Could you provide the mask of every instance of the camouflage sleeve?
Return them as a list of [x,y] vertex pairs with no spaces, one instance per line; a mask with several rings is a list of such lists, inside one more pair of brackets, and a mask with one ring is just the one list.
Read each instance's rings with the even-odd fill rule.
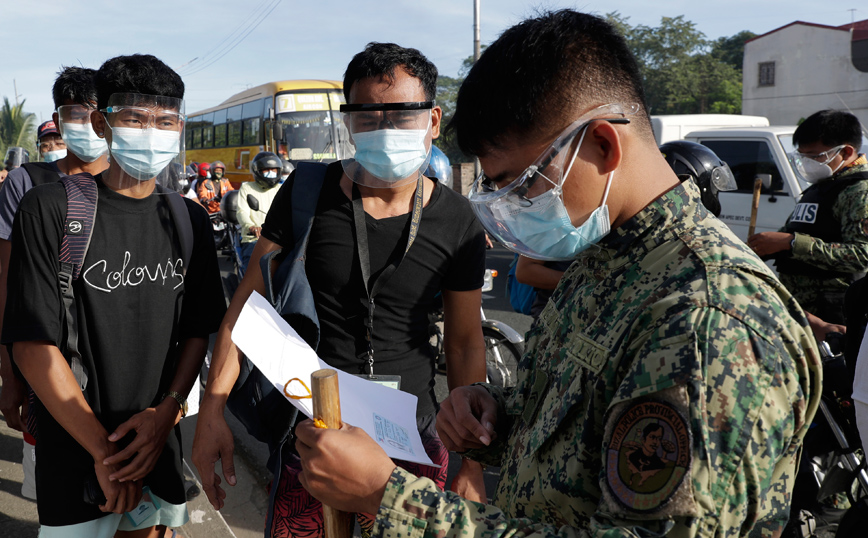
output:
[[474,385],[483,387],[496,401],[498,405],[498,422],[496,426],[495,437],[489,446],[483,448],[468,450],[461,455],[483,464],[500,467],[502,463],[502,459],[506,448],[506,440],[512,425],[512,419],[515,417],[505,412],[505,402],[512,394],[515,388],[508,388],[500,387],[486,383],[474,383]]
[[832,210],[841,225],[841,242],[825,242],[820,239],[803,234],[796,233],[795,245],[792,252],[795,259],[809,263],[823,269],[852,273],[857,273],[868,269],[868,181],[861,181],[841,191]]
[[588,538],[589,534],[585,531],[568,527],[547,526],[526,518],[510,519],[497,507],[469,501],[452,492],[439,490],[431,479],[417,477],[397,466],[388,483],[377,516],[372,536],[379,538],[459,538],[476,537],[495,538],[501,536],[579,538]]
[[[801,442],[816,408],[820,380],[815,348],[804,316],[798,311],[801,323],[789,313],[769,304],[746,317],[714,308],[699,308],[671,320],[652,334],[637,352],[641,358],[625,380],[607,416],[604,452],[604,500],[593,521],[599,536],[606,529],[619,530],[640,526],[656,532],[672,532],[680,536],[718,536],[722,529],[750,529],[759,536],[781,529],[786,521]],[[677,482],[680,467],[689,479]],[[745,298],[754,296],[748,290],[743,290]],[[688,376],[690,362],[697,366]]]

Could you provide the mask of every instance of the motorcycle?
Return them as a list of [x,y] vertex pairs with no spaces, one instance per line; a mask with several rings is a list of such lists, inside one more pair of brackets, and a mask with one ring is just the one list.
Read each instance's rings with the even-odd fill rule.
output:
[[[480,304],[480,313],[482,321],[482,330],[486,353],[486,381],[494,385],[505,387],[515,386],[517,365],[523,353],[524,337],[510,326],[500,321],[488,319]],[[444,347],[443,328],[444,312],[441,306],[429,314],[429,333],[437,354],[437,373],[446,374],[446,356]],[[484,281],[481,291],[486,292],[493,290],[493,280],[497,275],[497,271],[485,269]]]
[[803,509],[800,515],[800,524],[796,534],[805,538],[852,538],[865,536],[868,519],[868,477],[863,454],[859,447],[861,443],[855,421],[855,415],[850,395],[849,373],[843,353],[834,354],[827,342],[820,342],[823,371],[823,393],[814,427],[822,428],[821,435],[828,449],[809,456],[810,472],[818,487],[817,500],[821,504],[836,495],[846,495],[850,505],[848,509],[820,509],[815,514]]

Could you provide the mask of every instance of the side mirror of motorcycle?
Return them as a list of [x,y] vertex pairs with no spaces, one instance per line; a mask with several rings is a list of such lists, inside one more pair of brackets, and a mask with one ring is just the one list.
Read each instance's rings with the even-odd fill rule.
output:
[[250,194],[248,194],[247,199],[248,206],[253,210],[255,211],[259,211],[259,204],[258,200],[254,195]]

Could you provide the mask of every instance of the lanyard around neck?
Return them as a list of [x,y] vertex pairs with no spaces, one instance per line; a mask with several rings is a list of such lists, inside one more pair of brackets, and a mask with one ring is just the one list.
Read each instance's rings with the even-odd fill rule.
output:
[[365,318],[366,338],[368,346],[367,355],[368,375],[373,375],[373,318],[375,306],[375,298],[395,272],[405,257],[417,235],[420,223],[423,204],[423,178],[419,177],[417,183],[412,214],[410,219],[406,245],[402,253],[389,259],[386,266],[371,283],[370,254],[363,202],[357,185],[353,182],[353,196],[352,203],[358,255],[365,289],[368,299],[368,311]]

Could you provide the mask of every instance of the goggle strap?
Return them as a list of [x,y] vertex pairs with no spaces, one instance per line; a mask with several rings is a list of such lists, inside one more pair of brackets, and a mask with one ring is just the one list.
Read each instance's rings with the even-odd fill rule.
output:
[[610,171],[605,190],[603,200],[601,205],[606,205],[607,200],[611,185],[614,173],[614,169]]

